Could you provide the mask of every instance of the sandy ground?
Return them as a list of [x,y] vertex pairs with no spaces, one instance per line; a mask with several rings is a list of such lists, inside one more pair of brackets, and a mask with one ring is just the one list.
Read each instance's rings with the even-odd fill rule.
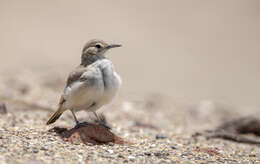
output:
[[[124,139],[135,144],[132,145],[123,145],[111,144],[107,145],[73,144],[64,141],[59,137],[53,133],[47,131],[55,126],[73,127],[74,123],[71,114],[67,111],[53,126],[46,126],[45,123],[55,109],[61,92],[64,81],[60,75],[55,73],[45,74],[34,74],[27,71],[11,75],[6,75],[4,79],[1,79],[0,92],[0,102],[6,104],[8,113],[6,114],[0,114],[0,153],[0,158],[3,163],[103,163],[256,163],[260,162],[260,146],[243,144],[217,139],[206,140],[203,136],[196,139],[192,137],[192,133],[207,129],[212,129],[224,121],[244,115],[246,113],[234,109],[230,106],[209,101],[198,104],[192,104],[179,100],[174,100],[168,97],[158,94],[144,96],[132,95],[119,95],[115,101],[98,112],[105,114],[113,132]],[[92,118],[91,114],[82,112],[77,114],[82,121]],[[247,114],[251,114],[248,110]]]

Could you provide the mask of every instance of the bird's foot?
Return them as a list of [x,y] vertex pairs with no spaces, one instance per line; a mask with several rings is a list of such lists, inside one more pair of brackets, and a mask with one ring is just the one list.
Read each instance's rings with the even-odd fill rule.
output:
[[77,122],[75,126],[76,129],[87,125],[90,123],[87,122],[80,122],[82,123],[78,122]]
[[94,113],[96,117],[95,123],[104,127],[108,129],[112,129],[111,128],[107,123],[107,121],[104,115],[102,114],[98,115],[95,113]]
[[103,122],[98,122],[98,125],[100,125],[110,130],[112,128],[110,126]]

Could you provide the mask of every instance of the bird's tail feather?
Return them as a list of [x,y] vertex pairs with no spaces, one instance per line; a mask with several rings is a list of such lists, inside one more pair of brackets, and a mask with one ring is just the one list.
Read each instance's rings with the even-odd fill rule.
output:
[[63,112],[60,111],[62,110],[59,110],[55,112],[47,122],[46,125],[52,124],[53,123],[61,116]]

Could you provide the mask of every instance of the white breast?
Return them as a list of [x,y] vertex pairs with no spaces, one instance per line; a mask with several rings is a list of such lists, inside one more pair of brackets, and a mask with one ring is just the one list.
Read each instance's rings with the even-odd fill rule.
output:
[[[78,81],[74,82],[71,86],[66,88],[65,93],[66,104],[66,108],[76,110],[76,111],[81,110],[94,111],[106,104],[110,103],[117,93],[120,87],[121,83],[121,79],[114,70],[112,62],[107,59],[102,59],[90,65],[88,70],[83,74],[87,79],[91,79],[92,83],[86,80],[86,82],[82,81]],[[96,106],[89,107],[95,102]]]
[[107,83],[107,84],[104,89],[104,104],[109,103],[111,102],[114,97],[115,97],[119,90],[121,84],[121,80],[119,76],[115,71],[113,75],[114,76],[107,78],[104,79],[105,83]]
[[121,84],[121,80],[119,75],[114,71],[114,67],[111,61],[106,59],[103,59],[102,62],[103,63],[99,65],[101,69],[103,77],[104,87],[104,93],[102,98],[102,102],[100,103],[105,104],[110,103],[114,97],[115,97],[119,90]]

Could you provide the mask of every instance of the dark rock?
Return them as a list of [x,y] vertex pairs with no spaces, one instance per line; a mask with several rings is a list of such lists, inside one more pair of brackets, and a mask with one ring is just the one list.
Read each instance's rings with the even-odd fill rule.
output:
[[125,158],[123,155],[119,154],[118,157],[119,158]]
[[169,146],[173,149],[178,149],[174,146]]
[[157,157],[161,158],[165,157],[169,155],[169,153],[161,152],[156,152],[153,154]]
[[167,137],[162,134],[157,134],[156,137],[156,139],[165,139]]
[[145,152],[144,155],[149,156],[153,155],[149,152]]

